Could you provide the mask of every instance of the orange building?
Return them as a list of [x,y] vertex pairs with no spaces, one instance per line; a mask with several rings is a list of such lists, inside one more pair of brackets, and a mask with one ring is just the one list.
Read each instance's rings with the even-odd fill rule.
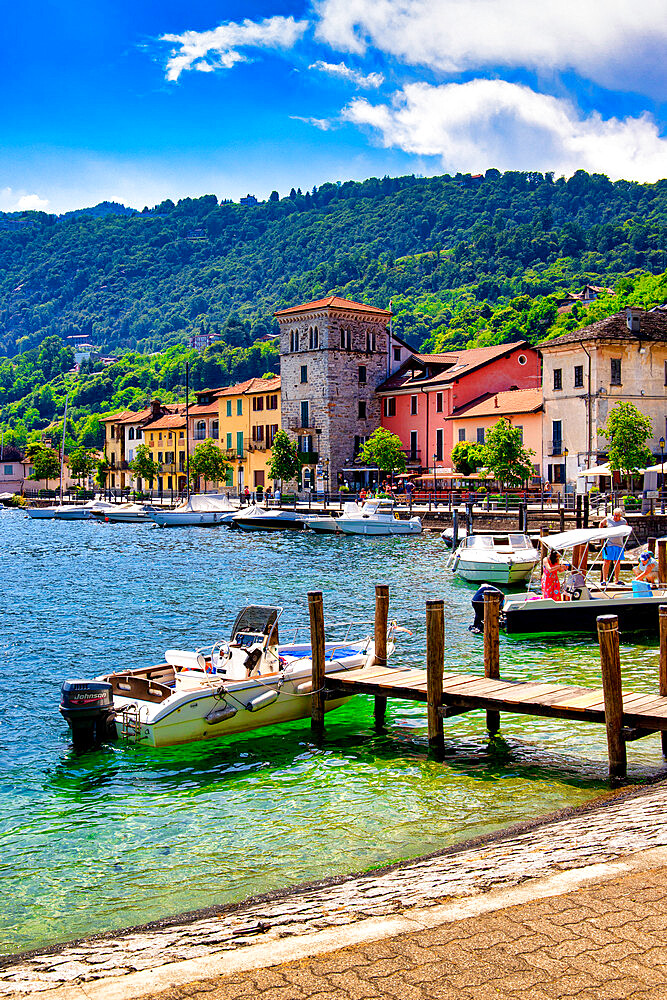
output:
[[536,475],[541,475],[542,459],[542,434],[543,400],[542,387],[537,388],[517,389],[490,394],[481,401],[476,401],[462,407],[451,416],[454,444],[464,440],[483,444],[487,431],[503,417],[507,418],[514,427],[522,431],[524,446],[535,453],[532,459]]

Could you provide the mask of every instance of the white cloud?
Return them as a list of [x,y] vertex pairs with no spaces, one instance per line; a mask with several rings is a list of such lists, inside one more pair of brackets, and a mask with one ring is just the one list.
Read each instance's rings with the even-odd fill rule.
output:
[[603,119],[597,112],[582,118],[570,102],[538,93],[527,87],[498,80],[474,80],[466,83],[436,86],[420,83],[410,84],[396,94],[391,102],[373,105],[365,98],[354,99],[342,112],[343,119],[360,126],[369,126],[379,132],[384,146],[399,148],[409,153],[440,157],[445,169],[476,172],[492,166],[502,170],[514,169],[554,171],[568,175],[580,168],[618,178],[652,181],[664,175],[667,161],[667,139],[661,137],[653,120],[646,113],[637,118]]
[[313,126],[322,131],[331,131],[337,127],[337,124],[327,119],[321,119],[313,117],[306,117],[291,115],[290,119],[300,121]]
[[362,88],[377,88],[381,86],[384,81],[384,77],[381,73],[375,72],[364,74],[348,66],[344,63],[333,64],[320,60],[310,65],[308,69],[314,69],[350,82]]
[[297,21],[292,17],[275,16],[256,22],[246,19],[241,23],[227,22],[212,30],[198,32],[191,29],[180,34],[166,34],[159,40],[172,43],[173,47],[166,68],[167,80],[176,81],[182,72],[193,68],[207,73],[217,69],[229,69],[248,58],[238,50],[246,47],[261,48],[291,48],[301,36],[309,24],[304,21]]
[[422,65],[448,74],[491,67],[525,67],[537,72],[572,69],[583,76],[615,89],[626,88],[665,97],[664,54],[667,32],[664,0],[643,0],[642,4],[621,0],[527,0],[317,0],[315,9],[318,19],[315,36],[337,50],[363,54],[370,45],[410,65]]
[[37,194],[14,190],[10,187],[6,187],[0,190],[0,211],[6,212],[27,211],[31,210],[38,211],[46,210],[50,200],[41,197]]

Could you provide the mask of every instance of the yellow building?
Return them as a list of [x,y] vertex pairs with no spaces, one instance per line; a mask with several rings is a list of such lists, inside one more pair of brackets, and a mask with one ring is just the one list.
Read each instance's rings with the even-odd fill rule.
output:
[[281,423],[280,392],[280,377],[269,379],[253,378],[228,388],[203,390],[197,393],[197,403],[189,409],[191,450],[201,441],[212,438],[232,464],[226,485],[242,492],[246,486],[251,490],[269,485],[268,468],[272,456],[271,446]]
[[186,428],[185,407],[179,407],[179,412],[165,414],[143,427],[144,441],[150,452],[152,460],[161,467],[154,483],[158,490],[179,492],[186,489]]
[[102,418],[105,428],[105,439],[104,452],[109,468],[104,486],[111,489],[142,488],[142,483],[134,478],[128,465],[134,460],[137,447],[145,443],[144,436],[144,429],[147,424],[158,419],[165,414],[176,411],[176,406],[167,407],[156,399],[146,408],[140,411],[131,411],[127,410]]

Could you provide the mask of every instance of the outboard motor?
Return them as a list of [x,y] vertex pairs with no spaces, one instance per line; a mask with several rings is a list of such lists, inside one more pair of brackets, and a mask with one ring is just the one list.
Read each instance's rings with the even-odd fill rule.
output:
[[492,592],[500,593],[502,596],[502,591],[490,584],[482,584],[473,596],[471,601],[475,615],[474,623],[468,629],[475,633],[479,633],[483,632],[484,626],[484,597],[485,593]]
[[79,751],[93,748],[116,738],[115,715],[113,704],[112,685],[107,682],[95,680],[66,680],[62,686],[60,711],[71,729],[74,748]]

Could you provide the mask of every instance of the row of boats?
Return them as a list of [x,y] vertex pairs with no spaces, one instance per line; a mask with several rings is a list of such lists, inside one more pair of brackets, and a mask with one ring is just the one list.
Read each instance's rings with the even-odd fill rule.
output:
[[84,504],[28,508],[30,518],[72,520],[95,519],[113,523],[141,523],[152,522],[160,527],[225,525],[247,531],[311,530],[320,533],[375,535],[416,535],[422,532],[422,523],[419,517],[399,518],[394,501],[378,499],[367,501],[360,505],[355,502],[345,503],[340,516],[268,507],[256,504],[239,507],[222,495],[201,494],[192,496],[184,503],[173,510],[162,510],[149,504],[130,503],[117,505],[101,500],[92,500]]

